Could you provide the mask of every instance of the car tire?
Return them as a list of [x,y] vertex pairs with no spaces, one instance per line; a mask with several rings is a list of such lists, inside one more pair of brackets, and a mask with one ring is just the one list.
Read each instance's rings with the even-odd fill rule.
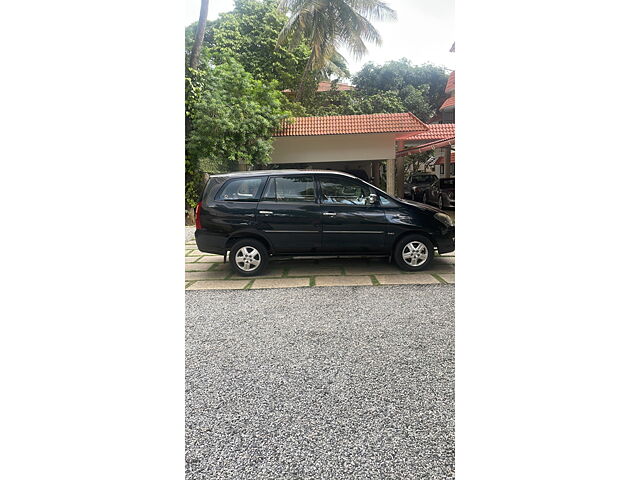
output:
[[266,247],[261,241],[251,238],[244,238],[235,242],[230,250],[229,261],[234,272],[241,276],[256,276],[263,272],[267,267],[269,259],[269,255]]
[[[394,249],[394,253],[393,258],[398,267],[407,271],[421,271],[426,269],[432,262],[434,255],[434,247],[428,238],[422,235],[416,234],[414,235],[409,235],[399,240]],[[422,259],[419,254],[426,254],[426,258]]]

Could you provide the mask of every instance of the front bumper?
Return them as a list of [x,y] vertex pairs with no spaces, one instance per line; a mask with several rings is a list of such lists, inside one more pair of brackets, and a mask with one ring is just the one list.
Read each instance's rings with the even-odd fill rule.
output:
[[445,235],[439,236],[434,238],[435,244],[439,254],[449,253],[455,250],[455,227],[450,227]]

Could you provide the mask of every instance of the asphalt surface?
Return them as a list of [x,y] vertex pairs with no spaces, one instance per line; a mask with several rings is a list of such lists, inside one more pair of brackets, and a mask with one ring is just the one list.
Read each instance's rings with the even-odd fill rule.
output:
[[426,285],[416,286],[307,288],[246,291],[186,291],[186,479],[454,479],[454,285]]

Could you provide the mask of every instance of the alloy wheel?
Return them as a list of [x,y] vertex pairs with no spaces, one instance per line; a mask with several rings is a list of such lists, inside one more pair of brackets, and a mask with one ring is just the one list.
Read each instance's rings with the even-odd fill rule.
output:
[[411,241],[403,248],[402,255],[403,260],[409,265],[413,267],[418,267],[424,264],[427,260],[429,256],[429,252],[427,246],[423,243],[419,241]]
[[256,270],[260,265],[262,260],[259,251],[255,248],[251,246],[245,246],[238,250],[235,256],[235,261],[237,266],[242,270],[246,272],[250,272]]

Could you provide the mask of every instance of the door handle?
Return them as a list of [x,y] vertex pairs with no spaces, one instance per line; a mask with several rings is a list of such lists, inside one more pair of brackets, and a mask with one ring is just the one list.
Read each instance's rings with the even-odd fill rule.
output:
[[266,215],[272,215],[273,213],[273,211],[269,211],[263,210],[258,212],[261,214]]
[[323,215],[326,216],[336,216],[336,213],[334,212],[323,212]]

